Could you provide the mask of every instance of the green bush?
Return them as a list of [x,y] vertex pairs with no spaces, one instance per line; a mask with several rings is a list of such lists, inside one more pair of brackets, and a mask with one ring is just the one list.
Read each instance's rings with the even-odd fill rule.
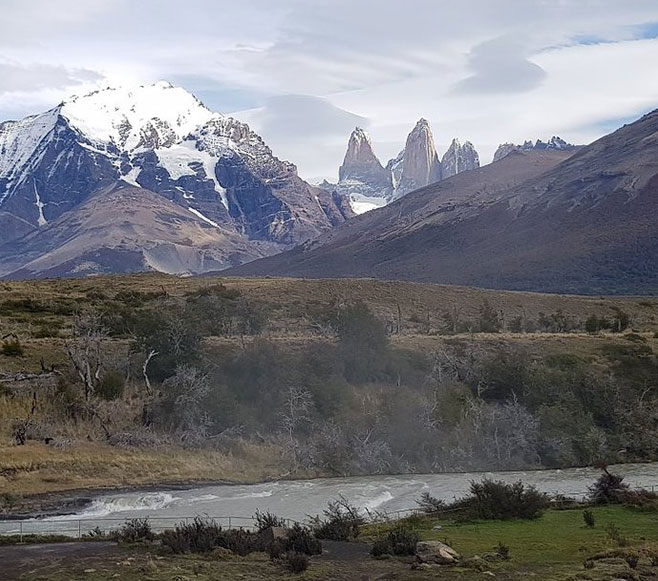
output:
[[97,395],[108,401],[112,401],[121,398],[124,392],[125,384],[125,378],[124,374],[117,370],[109,370],[104,373],[97,388]]
[[471,482],[470,491],[472,495],[458,502],[474,518],[489,520],[526,519],[539,518],[548,504],[548,499],[546,495],[540,492],[533,486],[526,486],[521,481],[511,484],[486,478],[480,482]]
[[328,502],[328,508],[323,511],[324,518],[317,516],[311,519],[311,527],[314,534],[318,539],[324,539],[338,541],[347,541],[357,539],[360,533],[360,528],[364,523],[364,518],[360,513],[359,509],[350,504],[342,495],[339,500]]
[[583,519],[587,528],[594,528],[595,524],[595,520],[594,513],[590,510],[584,510],[583,513]]
[[208,553],[219,547],[229,550],[241,556],[245,556],[256,551],[263,551],[266,547],[260,534],[238,529],[223,530],[214,520],[197,517],[190,523],[181,523],[172,530],[163,532],[161,539],[162,545],[173,553]]
[[416,546],[420,538],[417,532],[413,530],[405,524],[398,524],[375,541],[371,550],[371,553],[375,558],[383,555],[408,556],[414,555],[416,551]]
[[254,520],[259,533],[271,527],[286,527],[287,525],[286,519],[283,518],[269,512],[262,513],[257,509],[254,516]]
[[598,504],[619,503],[623,502],[623,498],[629,490],[628,485],[624,482],[624,477],[611,473],[605,468],[603,473],[588,489],[588,497],[590,501]]
[[117,533],[117,540],[121,543],[126,543],[149,542],[155,540],[155,535],[153,532],[148,519],[137,519],[127,520]]
[[424,513],[434,513],[442,511],[446,508],[446,503],[438,498],[434,497],[428,492],[423,492],[420,497],[420,498],[416,500],[416,503]]

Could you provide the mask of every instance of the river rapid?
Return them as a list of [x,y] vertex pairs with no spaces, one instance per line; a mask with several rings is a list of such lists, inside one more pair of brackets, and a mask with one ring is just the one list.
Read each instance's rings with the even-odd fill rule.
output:
[[[135,491],[99,496],[77,514],[31,520],[22,524],[25,532],[63,532],[69,534],[88,531],[97,525],[109,529],[113,521],[119,526],[125,519],[150,517],[155,529],[169,527],[182,520],[199,515],[217,518],[223,524],[228,524],[228,517],[232,517],[231,525],[251,525],[250,518],[257,510],[263,512],[268,511],[289,519],[304,521],[311,515],[319,515],[329,502],[342,495],[352,503],[364,509],[393,513],[415,508],[415,500],[425,491],[443,500],[450,501],[467,493],[471,481],[489,477],[510,482],[520,480],[550,494],[560,493],[580,499],[587,493],[587,487],[600,475],[600,471],[592,468],[572,468],[558,470],[478,473],[445,473],[441,474],[373,476],[272,482],[247,485],[213,485],[177,490],[163,488],[157,491]],[[658,488],[658,463],[648,464],[628,464],[610,467],[611,471],[624,475],[626,481],[631,487]],[[0,521],[0,534],[17,532],[17,522]],[[71,522],[82,519],[82,524]]]

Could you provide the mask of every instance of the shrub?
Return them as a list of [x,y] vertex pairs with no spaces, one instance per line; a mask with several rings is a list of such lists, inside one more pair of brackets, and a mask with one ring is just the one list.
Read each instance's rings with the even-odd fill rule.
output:
[[597,504],[622,503],[622,497],[628,492],[629,488],[627,484],[623,482],[625,477],[610,473],[604,466],[603,473],[592,485],[588,487],[588,496],[589,500]]
[[18,338],[12,338],[12,339],[3,341],[0,351],[3,355],[10,357],[22,357],[24,354],[24,350]]
[[118,399],[123,396],[125,385],[125,377],[119,370],[108,370],[102,377],[98,386],[96,392],[100,397],[108,401],[112,401]]
[[137,519],[127,520],[117,533],[117,540],[121,543],[134,543],[147,541],[149,542],[155,540],[155,535],[152,530],[148,519]]
[[314,536],[311,530],[297,523],[288,531],[288,533],[286,540],[286,550],[307,555],[317,555],[322,554],[322,546],[320,540]]
[[415,554],[417,544],[419,540],[419,534],[404,524],[398,524],[381,537],[374,542],[371,553],[374,557],[378,557],[387,554],[399,556],[410,556]]
[[165,531],[162,535],[162,545],[174,553],[208,553],[218,547],[227,549],[241,556],[245,556],[253,552],[266,550],[261,535],[242,530],[223,530],[214,520],[197,517],[192,522],[179,524],[173,531]]
[[307,570],[309,566],[309,560],[306,554],[294,552],[288,552],[283,555],[282,562],[286,569],[292,573],[298,574]]
[[533,486],[526,486],[520,481],[512,484],[508,484],[502,481],[496,481],[489,479],[485,479],[481,482],[471,482],[470,488],[471,496],[458,503],[466,508],[472,517],[483,519],[510,519],[514,518],[529,519],[539,518],[549,502],[546,495],[540,492]]
[[318,516],[311,519],[311,527],[315,536],[319,539],[323,539],[341,541],[346,541],[356,539],[360,533],[360,527],[364,522],[364,518],[360,513],[359,509],[350,504],[342,495],[338,500],[329,502],[328,508],[323,511],[324,519]]
[[254,518],[258,531],[261,532],[271,527],[286,527],[287,524],[285,519],[269,512],[261,513],[257,508]]
[[583,519],[587,528],[594,528],[595,524],[595,518],[593,512],[589,510],[584,510],[583,513]]
[[219,539],[222,533],[221,527],[212,520],[208,520],[197,517],[191,522],[178,524],[173,531],[165,531],[162,536],[162,545],[168,548],[174,553],[206,553],[219,546]]
[[416,500],[416,504],[420,507],[423,512],[428,513],[435,513],[444,510],[446,506],[445,502],[437,498],[432,496],[429,492],[423,492],[420,497],[420,498]]
[[498,311],[491,306],[486,299],[481,305],[479,311],[479,318],[478,323],[480,332],[487,333],[498,333],[501,328],[501,324]]
[[606,528],[606,532],[609,538],[613,541],[620,547],[624,547],[628,546],[629,542],[627,538],[623,536],[619,528],[613,523],[609,523]]
[[497,555],[499,555],[502,560],[509,560],[510,558],[510,550],[509,546],[499,541],[498,545],[495,547],[495,551]]

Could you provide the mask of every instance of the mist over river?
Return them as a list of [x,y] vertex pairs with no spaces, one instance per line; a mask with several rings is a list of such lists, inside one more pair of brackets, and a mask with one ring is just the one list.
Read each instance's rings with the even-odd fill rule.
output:
[[[587,488],[601,473],[595,468],[571,468],[558,470],[478,473],[457,473],[356,477],[272,482],[247,485],[214,485],[174,490],[163,487],[160,491],[135,491],[99,496],[77,514],[33,520],[24,524],[24,532],[77,532],[63,526],[66,521],[83,519],[82,532],[88,531],[101,522],[106,529],[109,522],[99,519],[116,519],[117,526],[128,518],[153,518],[154,528],[171,526],[182,519],[198,515],[216,517],[223,524],[228,524],[228,516],[233,517],[232,524],[251,525],[249,520],[241,521],[238,517],[251,517],[257,510],[271,512],[286,518],[303,521],[309,516],[321,513],[329,501],[342,495],[357,506],[378,511],[391,512],[416,508],[415,500],[424,492],[448,501],[467,493],[470,481],[479,480],[486,476],[510,482],[520,480],[550,494],[560,493],[580,498],[587,492]],[[658,463],[615,465],[610,470],[625,476],[626,482],[633,487],[658,488]],[[16,532],[18,526],[16,522],[0,522],[0,533]]]

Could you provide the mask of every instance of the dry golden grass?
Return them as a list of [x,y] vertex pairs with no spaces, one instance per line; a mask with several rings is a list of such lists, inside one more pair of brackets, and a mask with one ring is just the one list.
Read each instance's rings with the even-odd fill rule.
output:
[[[567,316],[583,321],[592,314],[611,318],[615,306],[629,313],[633,326],[643,331],[658,331],[658,299],[654,297],[594,297],[486,290],[477,288],[367,279],[323,279],[202,277],[184,278],[162,274],[139,274],[135,275],[104,276],[82,279],[7,282],[0,285],[0,301],[30,298],[43,302],[52,302],[84,307],[96,293],[111,297],[119,292],[134,291],[147,293],[165,292],[172,297],[181,297],[186,293],[211,285],[222,283],[231,288],[238,288],[248,300],[262,303],[269,307],[271,333],[295,335],[307,306],[365,300],[381,318],[392,320],[397,318],[399,305],[403,321],[403,332],[413,333],[418,327],[414,320],[430,321],[433,326],[438,326],[444,312],[458,309],[461,318],[476,319],[479,308],[485,299],[495,308],[503,312],[507,321],[520,315],[535,321],[541,312],[549,314],[561,309]],[[18,316],[5,317],[2,321],[5,333],[14,330],[28,335],[38,325],[50,320],[60,322],[64,336],[71,321],[65,316],[22,313]]]
[[6,445],[0,447],[0,492],[23,496],[49,492],[58,492],[79,489],[100,489],[202,481],[255,482],[281,475],[281,464],[278,452],[270,447],[246,443],[238,456],[207,450],[191,450],[173,447],[142,450],[126,450],[97,443],[77,443],[66,449],[58,450],[35,441],[22,446]]

